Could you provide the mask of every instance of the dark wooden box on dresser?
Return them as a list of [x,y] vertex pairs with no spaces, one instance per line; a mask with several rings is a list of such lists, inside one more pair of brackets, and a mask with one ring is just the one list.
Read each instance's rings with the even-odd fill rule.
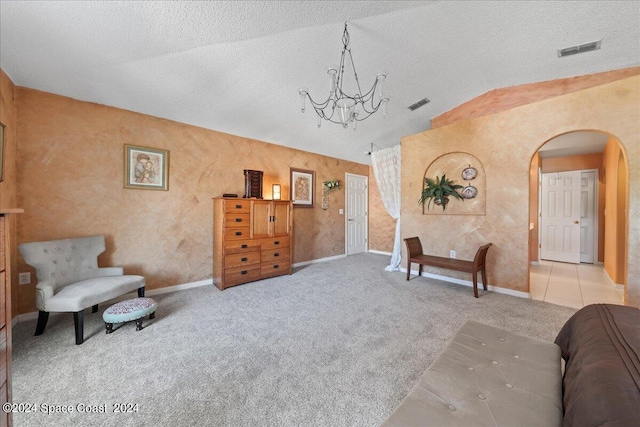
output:
[[[10,236],[10,215],[16,213],[22,213],[23,209],[0,209],[0,395],[1,405],[11,401],[11,334],[12,322],[11,299],[11,249],[13,245]],[[0,411],[0,427],[8,426],[12,426],[12,418],[11,413],[5,413],[5,411]]]
[[214,198],[213,239],[213,282],[221,291],[229,287],[266,278],[292,273],[293,248],[292,205],[291,201],[275,200],[262,200],[238,198]]

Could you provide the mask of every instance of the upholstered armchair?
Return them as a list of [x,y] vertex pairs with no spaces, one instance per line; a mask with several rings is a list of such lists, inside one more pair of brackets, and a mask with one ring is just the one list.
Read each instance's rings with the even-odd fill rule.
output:
[[61,240],[25,243],[18,246],[26,263],[35,268],[38,281],[36,288],[36,304],[39,314],[35,335],[40,335],[44,332],[50,312],[73,312],[77,346],[83,343],[83,310],[91,306],[94,313],[98,311],[98,304],[138,289],[138,296],[144,296],[145,282],[143,276],[131,275],[123,275],[123,267],[99,268],[97,260],[99,254],[105,251],[105,242],[104,235]]

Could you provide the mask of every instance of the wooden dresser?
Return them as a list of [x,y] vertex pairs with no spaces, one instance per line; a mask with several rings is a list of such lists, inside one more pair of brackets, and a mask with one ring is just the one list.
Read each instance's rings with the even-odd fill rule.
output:
[[228,287],[266,278],[292,273],[293,246],[292,225],[292,205],[291,201],[232,198],[214,198],[213,237],[213,282],[221,291]]
[[[18,213],[22,213],[23,209],[0,209],[0,396],[1,404],[11,401],[11,336],[12,322],[11,299],[11,252],[12,244],[9,231],[10,227],[9,219],[11,214]],[[12,425],[12,415],[0,410],[0,426],[5,426]]]

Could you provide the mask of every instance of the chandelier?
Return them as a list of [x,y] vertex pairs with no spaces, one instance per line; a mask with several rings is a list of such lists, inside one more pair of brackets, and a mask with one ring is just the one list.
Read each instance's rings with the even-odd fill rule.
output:
[[[386,105],[389,100],[384,94],[383,89],[386,73],[378,73],[373,86],[366,92],[362,91],[349,46],[350,38],[346,22],[342,38],[343,48],[339,66],[330,66],[327,72],[330,82],[330,91],[329,96],[325,101],[317,102],[311,96],[307,88],[300,88],[299,93],[301,100],[301,112],[305,112],[307,98],[318,116],[318,128],[323,120],[342,125],[345,129],[352,125],[353,129],[357,130],[357,122],[364,120],[381,109],[385,118],[387,113]],[[350,63],[354,79],[353,88],[356,92],[352,95],[347,93],[343,89],[345,82],[345,68],[348,62]]]

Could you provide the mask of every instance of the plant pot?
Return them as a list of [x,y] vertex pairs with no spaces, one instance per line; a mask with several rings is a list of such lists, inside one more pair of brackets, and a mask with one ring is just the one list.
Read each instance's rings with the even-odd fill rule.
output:
[[450,199],[446,196],[441,197],[443,198],[435,198],[434,201],[435,204],[443,207],[443,210],[446,209],[446,205],[448,204],[449,200]]

